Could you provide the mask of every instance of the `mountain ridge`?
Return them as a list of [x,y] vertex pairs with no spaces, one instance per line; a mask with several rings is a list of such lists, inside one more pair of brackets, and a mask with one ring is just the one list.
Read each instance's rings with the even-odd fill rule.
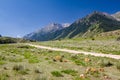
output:
[[119,11],[114,14],[111,15],[119,21],[120,21],[120,11]]
[[[112,31],[115,30],[120,29],[120,21],[119,21],[114,17],[109,14],[104,12],[94,11],[94,12],[82,18],[77,20],[74,22],[68,27],[66,27],[62,29],[57,30],[53,32],[49,32],[51,33],[45,35],[43,38],[46,38],[42,41],[46,40],[44,41],[51,40],[62,39],[66,38],[81,37],[92,37],[97,34],[104,32]],[[38,41],[41,41],[39,38]]]
[[[42,37],[46,37],[44,36],[54,32],[58,30],[60,30],[69,26],[71,24],[67,23],[63,24],[56,23],[52,23],[50,24],[49,24],[46,26],[36,31],[31,33],[24,36],[23,38],[28,39],[37,40],[45,40],[43,39],[42,38]],[[33,39],[34,37],[35,39]],[[37,38],[35,38],[35,37],[36,37]],[[38,38],[39,38],[40,39],[38,39]]]
[[[96,31],[97,32],[99,31],[99,32],[102,32],[102,29],[100,29],[102,27],[107,28],[103,30],[106,32],[106,31],[116,30],[116,29],[120,29],[120,22],[117,21],[115,18],[109,15],[108,14],[106,15],[106,14],[100,12],[94,12],[92,14],[88,15],[85,17],[81,19],[79,19],[69,26],[68,28],[66,28],[64,30],[61,31],[63,33],[59,34],[59,37],[56,38],[55,39],[60,39],[60,38],[72,38],[76,36],[83,36],[83,34],[86,32],[87,29],[88,29],[88,33],[90,30],[92,30],[91,32],[95,30],[92,30],[92,29],[96,29],[97,27],[98,29],[97,29],[98,31]],[[112,26],[111,25],[116,25],[116,23],[118,24],[119,23],[119,27],[117,27],[117,28],[113,27],[114,29],[110,29],[110,27],[112,28]],[[104,25],[100,25],[104,23]],[[104,25],[107,25],[104,27]],[[103,18],[101,19],[101,17]],[[105,23],[104,21],[106,21]],[[113,24],[111,22],[113,22]],[[100,28],[98,28],[100,26]],[[100,30],[98,30],[98,29],[100,29]],[[88,28],[91,28],[91,29]],[[108,19],[106,20],[106,19]],[[101,22],[103,22],[101,23]],[[90,27],[90,26],[92,26]],[[108,21],[108,22],[107,22]],[[115,22],[115,23],[114,23]]]

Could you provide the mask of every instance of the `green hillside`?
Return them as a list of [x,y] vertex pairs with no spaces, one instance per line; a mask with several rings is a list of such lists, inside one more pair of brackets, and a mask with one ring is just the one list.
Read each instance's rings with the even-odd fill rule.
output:
[[86,17],[74,22],[71,26],[70,24],[70,27],[67,28],[55,33],[55,34],[57,33],[61,33],[59,34],[58,34],[56,38],[54,39],[67,38],[72,38],[77,36],[78,37],[91,37],[100,33],[105,32],[111,31],[115,30],[120,29],[120,22],[116,20],[111,16],[110,15],[98,12],[95,12],[87,16]]
[[33,42],[33,40],[28,40],[20,38],[16,38],[8,37],[0,37],[0,44],[15,43],[20,43],[29,42]]

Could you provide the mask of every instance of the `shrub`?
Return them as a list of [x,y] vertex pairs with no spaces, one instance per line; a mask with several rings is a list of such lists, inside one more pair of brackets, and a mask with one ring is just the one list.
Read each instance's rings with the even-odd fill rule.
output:
[[24,68],[24,66],[20,65],[15,65],[14,67],[13,65],[13,70],[14,70],[20,74],[25,75],[26,73],[27,75],[29,70]]
[[54,71],[50,73],[52,74],[52,75],[56,77],[63,77],[63,75],[58,71]]
[[14,65],[13,68],[13,70],[18,71],[24,70],[24,67],[21,65]]
[[114,64],[109,61],[102,60],[100,63],[100,66],[103,67],[109,67],[113,65]]
[[95,40],[95,38],[92,38],[92,40]]
[[17,73],[24,75],[28,74],[28,70],[27,69],[25,70],[20,71]]
[[117,41],[120,41],[120,37],[119,38],[118,36]]
[[19,48],[24,48],[26,49],[33,48],[27,45],[23,45],[21,46],[16,47]]
[[0,60],[6,60],[6,57],[4,55],[0,55]]
[[120,63],[119,61],[116,65],[116,67],[120,72]]
[[33,71],[36,73],[43,73],[38,69],[37,68]]
[[77,71],[70,69],[66,69],[68,70],[62,70],[61,72],[74,76],[76,76],[76,73],[79,73]]
[[74,54],[76,55],[71,55],[71,57],[74,61],[74,59],[78,59],[78,55]]

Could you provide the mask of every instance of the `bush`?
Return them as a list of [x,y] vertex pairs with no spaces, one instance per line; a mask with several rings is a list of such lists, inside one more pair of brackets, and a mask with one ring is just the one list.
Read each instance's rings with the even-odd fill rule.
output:
[[120,72],[120,63],[119,61],[116,65],[116,67]]
[[28,74],[28,72],[29,70],[24,68],[24,66],[20,65],[15,65],[14,67],[13,65],[13,70],[14,70],[19,73],[23,75]]
[[78,59],[78,55],[74,54],[75,55],[71,55],[71,59],[73,60]]
[[95,38],[92,38],[92,40],[95,40]]
[[54,71],[50,73],[52,74],[52,75],[56,77],[63,77],[63,75],[58,71]]
[[32,47],[25,45],[21,45],[23,46],[19,46],[16,48],[23,48],[28,49]]
[[13,70],[18,71],[23,70],[25,68],[21,65],[14,65],[13,68]]
[[120,37],[119,38],[118,36],[117,41],[120,41]]
[[113,65],[114,64],[109,61],[104,61],[103,59],[100,63],[100,66],[103,67],[109,67]]
[[33,71],[36,73],[43,73],[37,68]]

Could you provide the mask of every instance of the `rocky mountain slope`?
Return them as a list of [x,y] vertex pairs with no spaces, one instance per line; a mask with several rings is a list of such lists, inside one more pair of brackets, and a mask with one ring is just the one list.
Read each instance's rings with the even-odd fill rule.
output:
[[[98,12],[94,11],[96,12],[94,12],[91,14],[90,14],[83,18],[76,21],[67,28],[61,30],[53,33],[52,32],[51,36],[54,35],[56,36],[53,38],[55,39],[67,38],[80,37],[91,37],[100,33],[105,32],[116,30],[120,29],[120,22],[115,19],[115,18],[110,15],[106,13]],[[58,34],[56,35],[54,34]]]
[[64,28],[69,26],[69,23],[61,24],[55,23],[51,23],[53,24],[50,24],[45,27],[44,27],[37,31],[31,33],[24,36],[25,39],[29,39],[34,40],[43,41],[48,39],[48,35],[58,30],[60,30]]
[[45,36],[37,35],[37,39],[36,38],[35,36],[31,38],[28,39],[33,39],[37,40],[41,41],[60,39],[68,38],[81,37],[93,37],[93,36],[98,34],[104,32],[112,31],[120,29],[120,21],[119,21],[114,17],[106,13],[100,12],[95,11],[95,12],[92,13],[81,19],[77,20],[70,25],[69,27],[57,29],[57,31],[51,31],[47,34],[43,35]]
[[120,10],[119,12],[117,12],[114,14],[111,15],[119,21],[120,21]]

